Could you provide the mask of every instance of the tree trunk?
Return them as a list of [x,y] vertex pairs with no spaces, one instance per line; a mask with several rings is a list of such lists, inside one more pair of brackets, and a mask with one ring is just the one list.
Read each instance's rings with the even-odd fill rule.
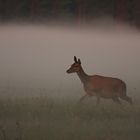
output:
[[127,8],[128,4],[127,6],[128,2],[128,0],[115,0],[115,18],[118,20],[123,22],[128,20],[128,6]]
[[84,24],[86,19],[86,4],[85,0],[80,0],[82,1],[77,1],[77,6],[76,10],[77,8],[76,13],[77,17],[76,15],[78,24]]
[[133,24],[134,24],[139,27],[140,27],[140,0],[133,0]]
[[30,7],[31,5],[30,12],[31,18],[34,18],[32,19],[39,17],[40,13],[40,11],[39,0],[30,0],[31,4]]
[[58,18],[59,14],[59,2],[61,1],[57,0],[53,0],[52,8],[53,16],[52,14],[53,18]]
[[6,0],[0,0],[0,18],[1,20],[5,20],[6,16]]

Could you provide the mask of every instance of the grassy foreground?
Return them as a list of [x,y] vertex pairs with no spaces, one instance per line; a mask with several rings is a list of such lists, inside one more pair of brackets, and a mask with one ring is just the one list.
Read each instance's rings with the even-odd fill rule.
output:
[[102,104],[98,107],[93,103],[86,103],[88,102],[81,103],[77,103],[73,101],[67,100],[56,100],[50,99],[43,97],[39,98],[9,99],[0,99],[0,140],[140,140],[140,103],[135,104],[133,108],[126,103],[123,108],[120,107],[112,103],[108,104]]

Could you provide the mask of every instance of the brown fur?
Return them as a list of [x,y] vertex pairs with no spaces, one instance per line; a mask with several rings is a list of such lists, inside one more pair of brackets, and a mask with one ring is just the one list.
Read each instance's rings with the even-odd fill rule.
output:
[[132,99],[126,95],[126,86],[125,82],[117,78],[107,77],[102,76],[98,75],[95,75],[91,76],[86,74],[83,69],[81,65],[81,62],[79,58],[78,61],[76,57],[74,57],[74,61],[75,61],[67,71],[67,73],[72,73],[76,72],[80,79],[83,84],[84,88],[84,89],[87,94],[80,99],[83,100],[87,95],[92,96],[96,96],[97,98],[97,105],[100,101],[100,98],[106,98],[111,99],[115,102],[121,104],[120,100],[118,99],[120,98],[124,100],[125,100],[131,104],[132,104]]

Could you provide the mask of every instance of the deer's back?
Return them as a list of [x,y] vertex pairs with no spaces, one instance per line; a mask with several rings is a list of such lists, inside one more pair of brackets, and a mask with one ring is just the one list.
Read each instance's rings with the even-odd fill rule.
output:
[[108,97],[112,96],[112,92],[113,93],[125,94],[126,90],[126,86],[124,82],[121,80],[117,78],[107,77],[96,75],[92,75],[94,76],[90,76],[89,81],[85,84],[85,88],[88,90],[102,94],[102,96],[110,96]]

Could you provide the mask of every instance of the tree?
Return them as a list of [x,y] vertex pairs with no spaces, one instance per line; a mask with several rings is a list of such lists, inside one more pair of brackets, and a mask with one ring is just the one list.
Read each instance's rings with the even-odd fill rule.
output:
[[76,0],[76,14],[77,20],[79,24],[83,24],[85,22],[86,18],[86,5],[87,7],[86,3],[87,4],[86,0]]
[[127,3],[128,5],[128,0],[115,0],[115,18],[118,20],[123,21],[127,21],[128,19],[128,10]]
[[0,0],[0,19],[3,20],[5,19],[6,15],[6,0]]
[[135,25],[140,27],[140,1],[138,0],[133,0],[133,24],[135,24]]
[[39,0],[30,0],[30,14],[31,18],[35,19],[36,18],[40,16],[40,5]]

